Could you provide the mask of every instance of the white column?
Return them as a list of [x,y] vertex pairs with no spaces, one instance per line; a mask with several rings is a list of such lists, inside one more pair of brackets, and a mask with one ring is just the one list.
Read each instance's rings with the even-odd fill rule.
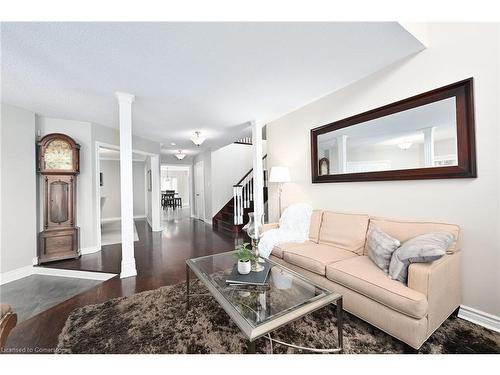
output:
[[132,104],[135,98],[132,94],[117,92],[116,96],[118,100],[119,106],[120,140],[120,162],[121,218],[122,256],[120,277],[123,278],[137,275],[134,253],[134,235],[133,212],[133,173],[132,150]]
[[162,231],[161,223],[160,210],[161,205],[160,176],[160,168],[159,155],[155,155],[150,157],[151,169],[152,181],[151,202],[152,208],[151,206],[152,231]]
[[430,127],[422,130],[424,134],[424,164],[426,167],[430,167],[434,166],[434,131],[435,127]]
[[338,160],[338,169],[340,173],[345,173],[347,170],[347,153],[346,149],[347,141],[347,136],[345,135],[341,135],[343,136],[337,137]]
[[255,217],[262,216],[264,213],[264,207],[263,190],[264,186],[263,175],[263,167],[262,160],[263,156],[262,143],[262,125],[254,121],[252,124],[253,162],[253,187],[254,209],[254,213]]

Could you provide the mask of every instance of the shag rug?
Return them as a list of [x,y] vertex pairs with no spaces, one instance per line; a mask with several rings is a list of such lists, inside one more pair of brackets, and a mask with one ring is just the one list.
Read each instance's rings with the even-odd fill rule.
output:
[[[246,353],[247,341],[238,328],[198,280],[192,282],[192,293],[201,295],[191,297],[191,310],[185,311],[185,283],[165,287],[111,300],[101,304],[84,306],[72,312],[59,336],[57,352],[62,353]],[[418,353],[500,353],[500,334],[456,317],[450,317],[422,346]],[[287,325],[272,333],[272,337],[285,342],[307,347],[332,348],[337,346],[337,332],[334,306],[328,306]],[[408,353],[408,347],[403,343],[345,311],[344,316],[344,353]],[[269,339],[261,338],[256,341],[256,353],[271,353]],[[298,350],[274,343],[273,353],[299,353]]]

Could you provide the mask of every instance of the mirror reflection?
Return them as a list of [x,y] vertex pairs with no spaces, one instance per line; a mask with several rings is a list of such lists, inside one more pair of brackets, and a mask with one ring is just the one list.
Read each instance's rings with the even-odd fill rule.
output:
[[457,146],[456,101],[455,96],[442,100],[347,127],[319,135],[317,139],[318,159],[318,175],[354,173],[450,166],[458,166]]

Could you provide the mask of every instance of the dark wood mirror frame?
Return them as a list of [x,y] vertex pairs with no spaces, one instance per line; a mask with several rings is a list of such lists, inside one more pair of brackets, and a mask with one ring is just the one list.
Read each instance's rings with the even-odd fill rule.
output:
[[[405,180],[428,179],[471,178],[477,177],[476,167],[473,82],[473,77],[465,80],[436,89],[393,103],[341,120],[315,128],[311,130],[311,161],[312,183],[369,181]],[[435,167],[369,172],[319,175],[319,168],[317,143],[319,135],[410,109],[451,97],[456,97],[456,117],[458,165],[454,166]]]

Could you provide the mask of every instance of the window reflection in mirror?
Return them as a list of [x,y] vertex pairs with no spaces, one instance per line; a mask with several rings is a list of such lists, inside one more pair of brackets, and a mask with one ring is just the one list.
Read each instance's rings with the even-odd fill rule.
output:
[[457,144],[456,97],[445,99],[333,131],[318,135],[317,142],[317,158],[319,175],[368,172],[454,166],[458,166]]

